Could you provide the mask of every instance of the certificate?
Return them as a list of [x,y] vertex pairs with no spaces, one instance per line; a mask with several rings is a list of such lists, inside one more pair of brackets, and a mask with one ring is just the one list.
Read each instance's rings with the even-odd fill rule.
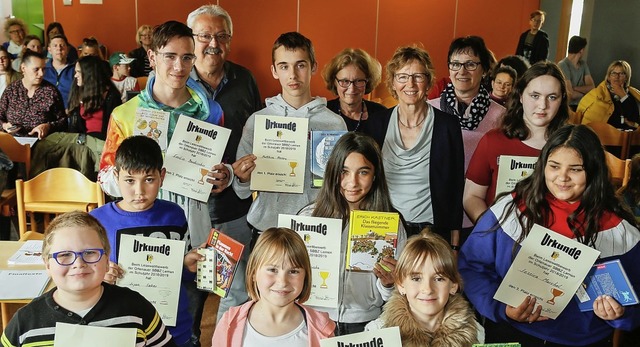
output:
[[55,330],[54,347],[79,346],[106,347],[116,346],[123,347],[134,347],[136,343],[137,328],[127,328],[105,327],[63,323],[57,321]]
[[311,306],[338,308],[338,298],[341,261],[342,220],[338,219],[279,214],[277,226],[289,228],[297,232],[302,238],[309,254],[312,272],[312,282],[310,298],[304,303]]
[[177,313],[179,294],[181,283],[185,245],[185,241],[121,234],[118,262],[124,271],[124,276],[116,282],[120,286],[127,287],[138,292],[152,303],[167,326],[175,326]]
[[517,156],[512,156],[500,155],[498,162],[498,171],[496,189],[496,196],[504,192],[509,192],[513,190],[518,182],[527,177],[533,172],[538,159],[537,157]]
[[140,135],[149,137],[155,140],[159,145],[163,153],[166,152],[168,140],[167,134],[170,116],[170,112],[142,107],[136,109],[136,113],[134,119],[134,127],[132,136]]
[[208,200],[213,184],[207,181],[206,176],[213,166],[222,162],[222,158],[230,135],[231,130],[186,116],[181,115],[178,120],[170,143],[166,153],[164,165],[166,170],[166,174],[163,184],[163,189],[204,202]]
[[493,298],[508,305],[516,307],[520,305],[528,295],[536,298],[536,305],[542,305],[542,315],[554,319],[564,310],[583,281],[601,252],[538,225],[534,225],[526,239],[521,243],[521,248]]
[[339,336],[320,340],[320,347],[340,347],[363,346],[402,346],[401,338],[400,336],[399,327],[392,327],[358,333]]
[[255,162],[256,167],[251,175],[250,186],[251,190],[293,193],[303,193],[308,141],[308,118],[256,115],[254,132],[253,153],[257,158]]

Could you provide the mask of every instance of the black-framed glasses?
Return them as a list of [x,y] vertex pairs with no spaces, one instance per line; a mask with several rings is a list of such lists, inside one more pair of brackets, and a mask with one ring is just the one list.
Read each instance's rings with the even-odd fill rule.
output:
[[416,83],[423,83],[427,80],[428,74],[426,73],[417,73],[413,74],[399,73],[395,73],[394,76],[395,81],[399,83],[404,83],[402,84],[409,82],[409,79],[411,79]]
[[200,34],[195,34],[192,36],[196,37],[199,42],[204,43],[209,43],[215,38],[218,43],[222,43],[223,44],[230,42],[230,41],[232,37],[230,34],[226,33],[219,33],[214,35],[206,33],[198,33]]
[[99,262],[104,254],[104,249],[96,248],[91,249],[86,249],[82,251],[77,252],[73,251],[61,251],[52,253],[49,257],[54,259],[59,265],[64,266],[69,266],[75,263],[78,257],[81,257],[83,261],[87,264],[93,264]]
[[367,79],[358,79],[354,80],[344,79],[337,79],[338,78],[335,79],[339,86],[343,88],[348,88],[352,83],[356,88],[361,88],[365,87],[367,83]]
[[196,58],[197,57],[193,54],[186,54],[181,56],[175,53],[171,52],[160,52],[156,51],[156,54],[160,55],[163,57],[163,61],[168,65],[173,65],[178,60],[183,64],[187,65],[191,65],[195,62]]
[[610,76],[615,77],[626,77],[627,74],[624,71],[620,72],[611,71],[610,74]]
[[454,62],[449,62],[448,65],[449,69],[453,71],[457,71],[461,69],[464,65],[465,70],[469,71],[473,71],[477,69],[481,64],[480,62],[469,61],[462,63],[463,62],[452,61]]

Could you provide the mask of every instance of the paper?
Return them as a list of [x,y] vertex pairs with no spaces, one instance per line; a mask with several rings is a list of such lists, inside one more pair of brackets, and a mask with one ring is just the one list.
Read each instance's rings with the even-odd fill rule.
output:
[[15,300],[32,299],[41,295],[49,282],[49,277],[46,270],[2,270],[0,274],[0,300]]
[[554,319],[564,310],[578,288],[582,283],[600,253],[596,250],[539,225],[534,225],[526,239],[521,243],[521,248],[495,294],[494,299],[517,308],[529,294],[536,299],[536,306],[542,305],[542,311],[541,315]]
[[253,148],[253,153],[257,158],[255,162],[256,166],[251,175],[250,190],[267,191],[291,193],[303,193],[307,154],[308,138],[308,118],[256,115]]
[[346,335],[320,340],[320,347],[344,347],[367,346],[377,346],[381,347],[388,346],[402,346],[400,334],[398,327],[391,327],[383,329],[368,331]]
[[496,186],[496,196],[504,192],[509,192],[513,190],[518,182],[527,177],[533,172],[538,159],[537,157],[515,156],[500,155],[498,163],[498,172]]
[[14,137],[17,141],[19,143],[22,145],[27,144],[31,147],[38,141],[38,137]]
[[134,127],[132,136],[140,135],[149,137],[155,140],[159,145],[163,153],[166,152],[168,143],[168,131],[170,112],[147,108],[137,108],[134,120]]
[[311,172],[311,187],[318,188],[323,185],[325,169],[333,148],[342,135],[346,134],[348,131],[311,131],[310,134],[311,143],[310,158],[310,162],[309,164]]
[[204,202],[208,201],[213,184],[208,182],[207,175],[214,165],[221,163],[231,130],[186,116],[180,116],[174,130],[172,138],[165,155],[164,165],[166,169],[166,174],[163,184],[163,189]]
[[397,247],[397,236],[400,218],[398,213],[392,212],[382,212],[353,210],[350,214],[350,218],[349,235],[346,254],[346,269],[352,271],[357,271],[368,272],[373,271],[375,264],[379,262],[385,256],[395,258]]
[[44,265],[44,261],[42,257],[42,250],[43,240],[28,240],[21,246],[19,250],[14,253],[7,261],[8,264],[13,265],[30,265],[37,264]]
[[57,322],[55,330],[54,347],[82,346],[101,347],[111,347],[115,346],[122,347],[134,347],[136,343],[137,328],[125,328],[103,327],[63,323]]
[[342,220],[338,219],[279,214],[278,226],[292,229],[302,237],[309,254],[312,272],[310,275],[312,279],[311,295],[305,305],[334,308],[338,307],[339,284],[341,260]]
[[127,287],[138,292],[152,303],[167,326],[175,326],[182,275],[185,241],[173,240],[122,234],[120,240],[118,263],[124,270],[124,276],[116,282],[120,286]]

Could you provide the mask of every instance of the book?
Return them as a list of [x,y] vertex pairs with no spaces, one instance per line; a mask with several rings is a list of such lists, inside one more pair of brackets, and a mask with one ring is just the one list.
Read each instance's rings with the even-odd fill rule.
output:
[[578,302],[579,309],[583,312],[593,310],[593,304],[595,299],[601,295],[608,295],[612,297],[623,306],[634,305],[640,303],[634,289],[628,278],[626,273],[620,261],[616,259],[594,265],[587,275],[584,281],[577,291],[575,297]]
[[216,281],[213,293],[221,297],[226,297],[231,286],[237,268],[237,264],[241,257],[244,248],[243,244],[226,235],[220,231],[213,228],[210,232],[207,244],[210,247],[216,250],[215,257],[215,271]]
[[348,131],[325,131],[319,130],[319,131],[310,131],[311,148],[310,153],[311,187],[316,188],[322,187],[324,179],[324,172],[331,153],[336,143],[342,135],[346,134]]
[[215,291],[216,279],[215,273],[216,259],[216,252],[214,248],[200,248],[196,251],[205,257],[205,259],[197,262],[196,280],[196,284],[198,289],[211,292]]
[[350,214],[350,219],[349,232],[346,256],[346,269],[352,271],[371,272],[376,264],[385,256],[395,257],[397,249],[397,235],[400,218],[398,213],[392,212],[382,212],[353,210]]
[[11,265],[29,265],[40,264],[44,265],[44,261],[42,257],[42,250],[43,240],[27,240],[6,262]]
[[46,270],[4,270],[0,272],[0,295],[0,300],[28,300],[41,296],[49,281],[49,277]]

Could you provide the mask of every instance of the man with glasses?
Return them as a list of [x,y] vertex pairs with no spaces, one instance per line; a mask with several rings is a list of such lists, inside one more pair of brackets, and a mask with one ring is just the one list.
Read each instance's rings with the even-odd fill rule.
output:
[[[249,70],[228,60],[233,32],[233,25],[230,15],[219,5],[203,5],[188,15],[187,24],[194,32],[196,62],[190,74],[191,78],[199,83],[204,89],[209,99],[216,100],[221,106],[225,115],[225,127],[232,130],[224,155],[224,162],[233,163],[236,159],[236,152],[242,133],[243,126],[250,115],[262,107],[258,88],[254,77]],[[212,226],[245,245],[245,251],[237,266],[236,274],[227,297],[221,299],[217,316],[218,320],[230,307],[239,305],[247,301],[248,297],[245,289],[244,272],[249,253],[249,244],[251,240],[251,231],[246,220],[247,213],[251,204],[252,198],[240,199],[232,189],[228,189],[209,196],[209,210]],[[193,284],[191,299],[194,312],[194,341],[199,337],[202,312],[207,293],[198,291]]]
[[549,48],[549,41],[548,34],[544,31],[541,28],[544,22],[546,13],[540,10],[536,10],[530,14],[530,29],[521,34],[515,54],[522,56],[529,61],[532,65],[537,62],[547,60]]

